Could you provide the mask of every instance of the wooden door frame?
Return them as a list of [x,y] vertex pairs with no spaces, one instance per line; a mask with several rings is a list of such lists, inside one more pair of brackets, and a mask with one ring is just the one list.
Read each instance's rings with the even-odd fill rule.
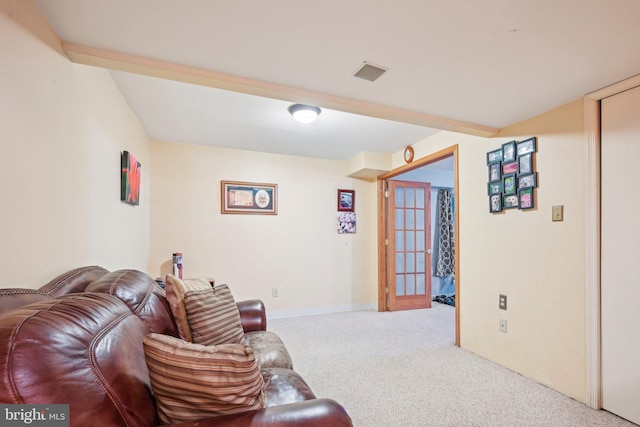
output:
[[600,309],[601,301],[600,297],[601,287],[600,275],[601,265],[600,243],[601,233],[600,199],[601,195],[600,181],[601,177],[600,160],[601,137],[600,132],[600,100],[636,87],[640,85],[640,74],[628,79],[584,96],[585,150],[585,235],[586,301],[586,402],[589,407],[596,409],[602,409],[601,322]]
[[454,198],[456,206],[454,213],[455,231],[455,279],[456,295],[455,316],[456,346],[460,346],[460,309],[461,293],[459,229],[460,202],[459,191],[458,145],[457,144],[429,155],[379,176],[377,181],[378,217],[378,311],[388,311],[386,294],[387,284],[387,248],[385,244],[386,236],[387,215],[385,207],[385,181],[399,175],[428,165],[446,158],[453,157],[454,169]]

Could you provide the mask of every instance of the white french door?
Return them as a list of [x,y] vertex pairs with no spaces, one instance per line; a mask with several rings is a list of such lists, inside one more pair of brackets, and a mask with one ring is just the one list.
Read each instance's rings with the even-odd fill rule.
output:
[[414,309],[431,307],[431,228],[430,183],[388,180],[389,194],[389,234],[388,265],[387,269],[389,276],[389,311]]

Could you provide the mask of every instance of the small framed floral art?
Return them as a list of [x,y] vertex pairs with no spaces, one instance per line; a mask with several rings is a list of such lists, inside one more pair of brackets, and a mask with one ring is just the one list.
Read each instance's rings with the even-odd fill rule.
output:
[[338,219],[337,223],[338,227],[337,229],[339,234],[356,234],[356,216],[355,212],[339,212],[337,219]]

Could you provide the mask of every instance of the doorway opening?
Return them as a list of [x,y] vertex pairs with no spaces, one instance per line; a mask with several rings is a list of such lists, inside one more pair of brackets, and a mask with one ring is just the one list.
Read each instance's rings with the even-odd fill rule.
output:
[[[446,289],[447,296],[451,296],[450,280],[454,280],[455,308],[455,315],[456,345],[460,346],[460,331],[459,327],[461,292],[459,253],[459,213],[458,180],[458,146],[454,145],[391,171],[378,177],[378,311],[388,311],[396,309],[394,299],[396,295],[401,295],[401,301],[403,294],[397,287],[396,277],[407,276],[402,269],[401,274],[397,274],[396,260],[402,260],[403,253],[398,257],[396,249],[397,239],[402,239],[404,228],[400,233],[392,229],[396,225],[390,223],[395,212],[389,212],[389,205],[393,205],[397,199],[390,200],[391,194],[389,190],[390,184],[410,177],[416,181],[423,171],[428,170],[430,165],[443,164],[452,169],[452,185],[442,185],[434,184],[434,187],[451,188],[455,207],[453,211],[453,240],[452,244],[455,249],[452,262],[455,266],[448,282],[437,279],[434,290],[437,292]],[[431,262],[432,250],[429,237],[429,242],[424,246],[423,251],[427,256],[425,263],[427,274],[432,275]],[[431,284],[427,284],[429,289],[425,291],[429,300],[429,305],[432,298]],[[431,195],[431,183],[427,183],[427,190]],[[430,224],[425,227],[430,232]],[[422,288],[416,287],[411,289],[417,290]],[[406,286],[403,282],[399,286]],[[418,247],[418,252],[423,249]]]

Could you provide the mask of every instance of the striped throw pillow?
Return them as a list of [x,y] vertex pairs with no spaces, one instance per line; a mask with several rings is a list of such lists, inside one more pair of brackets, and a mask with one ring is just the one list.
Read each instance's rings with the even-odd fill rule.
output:
[[194,290],[205,290],[211,288],[211,284],[207,279],[187,280],[182,280],[170,274],[166,276],[165,282],[166,298],[171,308],[177,327],[179,336],[184,340],[188,342],[192,342],[192,338],[186,316],[184,305],[184,295],[188,292]]
[[203,346],[165,335],[151,333],[143,341],[146,362],[148,366],[152,389],[156,399],[158,416],[162,423],[169,424],[191,421],[264,408],[265,404],[265,384],[251,348],[238,344],[227,344],[216,346]]
[[233,343],[241,343],[244,337],[239,311],[231,292],[227,285],[219,285],[205,290],[186,292],[184,299],[184,304],[187,320],[192,338],[192,342],[204,345],[213,345]]

